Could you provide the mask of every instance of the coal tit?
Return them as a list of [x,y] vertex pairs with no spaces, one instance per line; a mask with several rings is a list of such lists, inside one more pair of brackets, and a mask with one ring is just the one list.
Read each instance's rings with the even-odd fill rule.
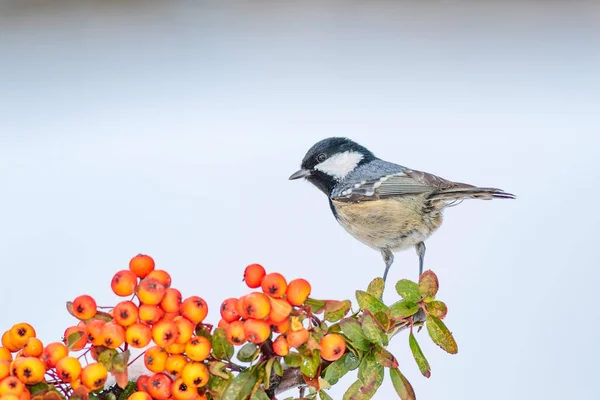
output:
[[368,246],[381,252],[385,264],[384,281],[393,262],[395,252],[415,247],[419,258],[419,276],[423,271],[425,248],[424,241],[441,226],[443,209],[465,199],[480,199],[487,200],[495,198],[515,199],[514,195],[495,188],[479,187],[447,180],[431,174],[411,169],[379,159],[368,149],[346,138],[332,137],[320,141],[310,148],[301,163],[301,169],[290,176],[290,180],[305,178],[327,195],[330,207],[337,221],[354,237]]

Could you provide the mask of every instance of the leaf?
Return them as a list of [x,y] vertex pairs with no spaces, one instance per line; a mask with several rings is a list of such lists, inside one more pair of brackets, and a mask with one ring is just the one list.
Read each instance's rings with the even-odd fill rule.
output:
[[431,377],[430,366],[421,349],[413,333],[414,332],[410,332],[409,337],[409,345],[412,352],[414,358],[421,373],[427,378]]
[[409,382],[399,370],[398,368],[394,368],[389,370],[390,377],[394,388],[401,400],[417,400],[413,389]]
[[251,362],[255,360],[259,353],[259,349],[257,345],[253,343],[248,342],[239,349],[237,356],[238,360],[245,362]]
[[363,385],[361,381],[357,380],[350,386],[344,394],[343,396],[343,400],[356,400],[369,399],[369,397],[364,396],[360,391]]
[[415,303],[419,302],[422,296],[421,295],[420,288],[418,284],[414,282],[409,280],[404,279],[400,280],[396,283],[396,290],[401,297],[406,301]]
[[40,383],[33,385],[29,385],[27,386],[29,390],[32,397],[38,395],[45,393],[49,390],[49,386],[48,384],[44,382],[40,382]]
[[276,359],[273,366],[274,367],[274,371],[279,377],[283,376],[284,371],[279,359]]
[[219,328],[214,331],[213,335],[212,346],[212,352],[214,357],[221,360],[230,360],[234,353],[234,348],[232,344],[228,340],[226,336],[225,329]]
[[368,310],[374,313],[381,312],[387,312],[388,308],[381,300],[374,296],[368,293],[363,291],[357,290],[356,293],[357,302],[362,310]]
[[344,334],[349,340],[353,346],[360,350],[367,351],[369,350],[371,345],[366,337],[363,332],[361,325],[358,321],[353,318],[345,318],[340,321],[340,325]]
[[351,302],[348,300],[346,300],[338,303],[336,309],[325,311],[324,317],[326,321],[332,322],[336,322],[345,317],[351,307]]
[[[90,397],[87,389],[82,385],[74,389],[70,396],[69,395],[69,400],[88,400]],[[123,397],[124,394],[128,391],[127,389],[131,383],[133,383],[134,385],[134,389],[135,391],[135,382],[131,382],[129,384],[123,393],[119,396],[119,400],[125,400],[133,393],[131,392],[127,392],[127,397]],[[41,396],[35,396],[34,397],[38,398]]]
[[372,315],[368,311],[363,314],[362,330],[365,336],[371,343],[377,344],[385,347],[389,344],[389,339],[382,329],[377,323]]
[[267,362],[265,369],[265,375],[264,386],[268,391],[270,384],[270,380],[273,368],[274,363],[276,359],[274,358],[270,358]]
[[119,395],[118,400],[127,400],[136,390],[136,382],[134,381],[129,381],[121,394]]
[[122,389],[124,389],[127,385],[129,381],[128,372],[126,368],[124,371],[115,371],[113,368],[112,374],[115,379],[116,384]]
[[321,400],[333,400],[333,398],[328,395],[324,390],[320,390],[319,392],[319,396]]
[[97,361],[105,366],[105,367],[109,372],[112,368],[112,363],[113,357],[115,357],[116,356],[118,352],[114,349],[106,349],[99,354],[98,357]]
[[434,343],[447,352],[451,354],[456,354],[458,351],[458,346],[456,342],[451,333],[443,322],[438,318],[430,314],[426,317],[426,325],[428,332]]
[[214,361],[209,363],[209,368],[210,374],[226,380],[229,379],[229,375],[226,369],[227,364],[222,361]]
[[352,371],[358,368],[360,364],[360,360],[358,357],[351,353],[347,353],[341,358],[342,360],[343,358],[345,367],[350,371]]
[[432,315],[440,319],[444,319],[447,314],[448,310],[446,304],[440,301],[433,301],[429,303],[428,303],[426,307],[427,307],[427,311]]
[[374,316],[376,320],[385,332],[387,332],[390,326],[390,319],[387,312],[378,312],[374,314]]
[[374,350],[373,354],[377,362],[381,365],[387,368],[398,368],[398,362],[394,355],[389,352],[388,350],[381,346],[377,346]]
[[211,328],[203,324],[199,323],[198,325],[197,323],[195,330],[195,334],[198,336],[202,336],[206,338],[210,341],[212,346],[212,339],[213,339],[211,334],[210,331]]
[[333,386],[338,383],[341,378],[342,377],[349,372],[349,369],[346,367],[344,357],[343,357],[330,364],[325,370],[323,377],[329,384]]
[[77,342],[84,336],[84,331],[77,331],[72,333],[66,338],[66,342],[68,350],[72,350],[72,349]]
[[210,375],[208,386],[208,390],[214,398],[221,399],[223,394],[234,377],[229,371],[225,371],[229,376],[226,380],[214,375]]
[[439,282],[437,277],[435,273],[430,270],[426,270],[419,278],[419,285],[420,293],[425,297],[435,298],[439,288]]
[[256,364],[256,366],[247,369],[239,373],[231,382],[223,394],[221,400],[244,400],[248,398],[258,381],[259,371],[256,367],[262,364]]
[[385,286],[385,282],[382,277],[378,277],[371,281],[368,287],[367,292],[377,298],[381,298],[383,295]]
[[313,351],[311,356],[306,357],[302,357],[302,361],[300,367],[301,372],[306,376],[312,379],[318,374],[318,370],[320,365],[320,355],[318,351]]
[[284,361],[287,366],[292,367],[298,367],[301,365],[302,361],[302,356],[299,354],[295,352],[290,352],[289,354],[284,357]]
[[344,395],[343,400],[364,400],[371,399],[383,382],[384,372],[384,367],[377,362],[372,354],[368,354],[362,361],[359,368],[358,377],[359,380],[352,385]]
[[393,304],[390,308],[390,316],[393,318],[397,318],[408,317],[413,315],[417,313],[419,309],[419,307],[416,303],[402,300]]
[[305,304],[311,307],[311,309],[312,313],[319,314],[324,311],[323,309],[325,306],[325,301],[318,300],[310,298],[305,299]]
[[131,351],[127,350],[120,353],[115,354],[112,358],[112,369],[117,372],[121,373],[126,371],[127,369],[128,363],[130,356],[130,352]]
[[270,400],[269,396],[267,395],[263,389],[259,389],[252,395],[251,400]]

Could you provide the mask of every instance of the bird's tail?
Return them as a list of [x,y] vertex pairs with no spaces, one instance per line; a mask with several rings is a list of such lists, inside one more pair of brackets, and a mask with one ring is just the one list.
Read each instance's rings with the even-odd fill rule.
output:
[[443,201],[461,201],[465,199],[472,199],[491,200],[495,198],[514,199],[517,197],[512,194],[496,188],[486,188],[470,186],[466,186],[464,187],[454,187],[432,193],[429,197],[430,201],[442,200]]

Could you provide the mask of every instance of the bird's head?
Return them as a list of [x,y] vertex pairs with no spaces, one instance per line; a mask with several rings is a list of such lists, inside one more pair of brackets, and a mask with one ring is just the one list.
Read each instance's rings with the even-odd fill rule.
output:
[[340,137],[331,137],[320,141],[315,144],[309,149],[301,163],[301,169],[290,176],[290,180],[305,178],[326,194],[330,194],[336,183],[342,180],[350,173],[359,166],[375,159],[375,156],[366,148],[349,139]]

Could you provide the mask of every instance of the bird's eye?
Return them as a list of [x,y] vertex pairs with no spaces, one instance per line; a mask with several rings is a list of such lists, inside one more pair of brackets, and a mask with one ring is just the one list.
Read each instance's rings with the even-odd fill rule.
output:
[[322,162],[326,160],[327,158],[326,154],[324,153],[320,153],[317,157],[317,161],[320,162]]

